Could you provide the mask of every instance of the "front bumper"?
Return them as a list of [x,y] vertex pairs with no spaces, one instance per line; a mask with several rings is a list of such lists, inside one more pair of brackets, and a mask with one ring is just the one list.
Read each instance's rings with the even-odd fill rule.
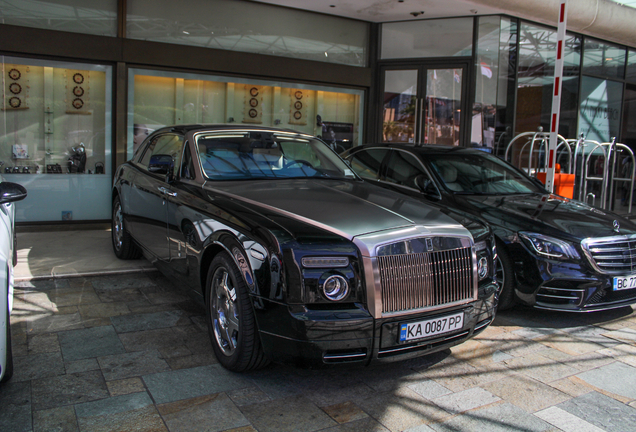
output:
[[[496,298],[494,292],[487,297],[461,306],[425,313],[399,317],[375,319],[361,306],[355,309],[332,311],[323,311],[309,310],[304,307],[290,307],[272,304],[268,306],[273,308],[280,319],[288,322],[279,321],[278,331],[274,332],[260,327],[260,333],[262,344],[267,356],[274,361],[304,366],[317,367],[326,365],[351,363],[361,365],[367,365],[372,362],[396,361],[426,355],[449,348],[465,341],[483,330],[493,321],[496,307]],[[449,333],[409,343],[399,343],[400,324],[438,317],[461,311],[464,311],[464,322],[462,328]]]
[[514,263],[516,282],[515,295],[522,303],[539,309],[574,312],[590,312],[614,309],[629,306],[636,303],[636,289],[613,291],[613,276],[601,273],[590,266],[584,256],[577,262],[572,262],[544,259],[529,251],[520,244],[510,252]]

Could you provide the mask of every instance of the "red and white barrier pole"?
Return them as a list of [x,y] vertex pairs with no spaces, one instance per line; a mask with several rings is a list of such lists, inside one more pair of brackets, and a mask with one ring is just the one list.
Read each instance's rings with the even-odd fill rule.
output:
[[560,106],[562,86],[563,68],[563,61],[567,15],[567,0],[562,0],[560,4],[557,34],[557,40],[555,70],[553,100],[552,99],[551,121],[548,148],[548,163],[546,175],[546,189],[553,193],[554,184],[556,157],[556,150],[558,143],[557,139],[558,135],[558,128],[560,113]]

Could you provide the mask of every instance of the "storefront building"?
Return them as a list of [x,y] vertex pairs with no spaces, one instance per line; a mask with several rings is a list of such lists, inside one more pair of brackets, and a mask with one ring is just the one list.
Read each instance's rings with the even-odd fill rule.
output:
[[[499,154],[515,134],[549,126],[555,56],[556,27],[504,11],[439,18],[375,21],[356,19],[250,1],[224,0],[114,0],[88,1],[4,0],[0,9],[0,64],[2,72],[3,105],[0,114],[0,168],[5,179],[23,184],[30,194],[17,208],[18,224],[84,223],[109,220],[111,211],[110,192],[113,170],[132,155],[137,145],[155,128],[178,123],[237,123],[284,127],[320,136],[338,151],[367,142],[402,141],[483,147]],[[613,137],[636,147],[636,48],[615,37],[573,32],[567,35],[560,133],[571,139],[581,133],[605,142]]]

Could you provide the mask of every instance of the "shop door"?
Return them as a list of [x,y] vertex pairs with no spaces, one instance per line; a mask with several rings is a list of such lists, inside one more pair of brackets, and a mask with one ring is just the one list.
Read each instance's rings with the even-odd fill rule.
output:
[[399,142],[429,144],[466,145],[467,127],[467,99],[466,95],[468,78],[467,74],[469,63],[465,61],[440,64],[429,63],[403,67],[386,66],[382,68],[382,83],[383,89],[380,93],[383,98],[381,105],[381,128],[379,132],[379,142]]

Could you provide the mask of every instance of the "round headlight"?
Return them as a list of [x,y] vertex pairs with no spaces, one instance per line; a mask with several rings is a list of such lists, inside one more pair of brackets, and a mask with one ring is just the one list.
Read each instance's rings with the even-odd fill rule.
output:
[[349,286],[347,280],[343,277],[339,275],[332,275],[326,279],[323,285],[323,291],[326,297],[330,300],[334,301],[338,301],[346,297],[349,291]]
[[478,265],[477,269],[479,280],[483,280],[487,276],[489,272],[489,268],[488,261],[486,257],[481,257],[478,262]]

